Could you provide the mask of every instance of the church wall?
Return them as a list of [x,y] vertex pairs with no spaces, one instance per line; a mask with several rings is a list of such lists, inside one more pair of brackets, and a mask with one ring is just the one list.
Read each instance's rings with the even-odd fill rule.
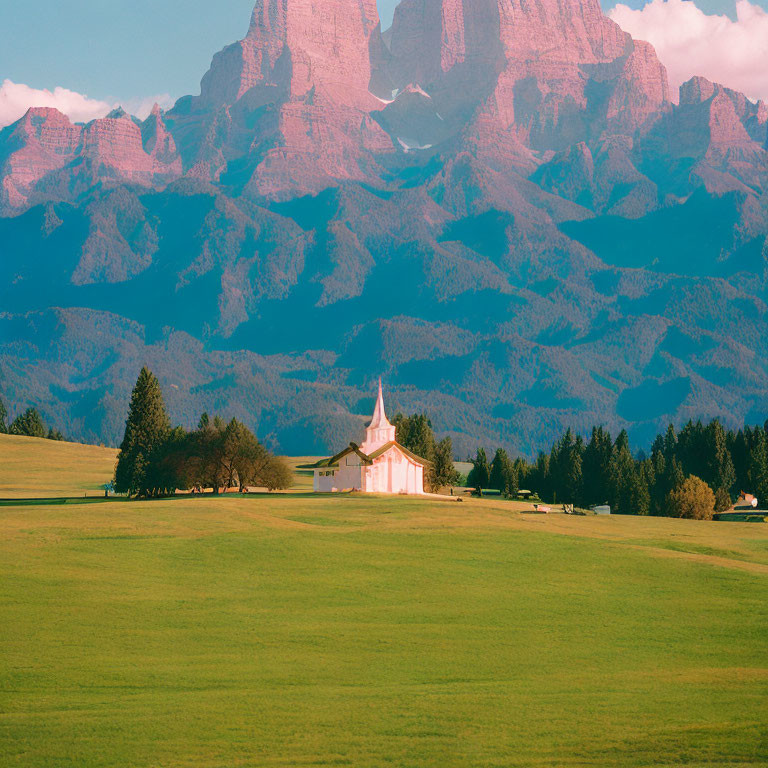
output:
[[360,458],[355,454],[351,454],[340,459],[339,468],[326,470],[315,470],[314,491],[322,493],[341,492],[347,490],[363,490],[363,469]]
[[424,494],[423,477],[423,468],[395,448],[378,458],[373,466],[364,469],[364,491],[371,493],[408,494],[415,495]]

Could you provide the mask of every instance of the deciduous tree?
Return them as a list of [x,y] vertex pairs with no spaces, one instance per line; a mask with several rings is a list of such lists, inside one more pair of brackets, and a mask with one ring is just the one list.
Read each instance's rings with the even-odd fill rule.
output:
[[681,485],[670,493],[668,502],[669,514],[674,517],[702,520],[711,520],[715,510],[715,496],[713,490],[702,480],[695,476],[688,476]]

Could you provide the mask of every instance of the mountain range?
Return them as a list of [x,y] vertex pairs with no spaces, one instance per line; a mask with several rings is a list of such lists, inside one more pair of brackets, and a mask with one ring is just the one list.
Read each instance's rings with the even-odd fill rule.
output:
[[532,455],[566,427],[626,429],[639,445],[669,422],[718,417],[731,427],[768,417],[768,106],[697,76],[672,95],[663,66],[650,44],[633,39],[603,15],[597,0],[401,0],[391,28],[382,32],[374,0],[258,0],[246,38],[217,53],[196,94],[141,121],[121,110],[82,126],[53,109],[33,109],[0,135],[0,393],[19,409],[31,405],[72,438],[114,444],[120,439],[131,386],[144,363],[159,376],[173,420],[191,427],[203,410],[244,419],[271,447],[297,455],[326,453],[356,436],[373,402],[373,381],[383,375],[393,410],[427,411],[440,435],[450,435],[462,457],[481,443]]

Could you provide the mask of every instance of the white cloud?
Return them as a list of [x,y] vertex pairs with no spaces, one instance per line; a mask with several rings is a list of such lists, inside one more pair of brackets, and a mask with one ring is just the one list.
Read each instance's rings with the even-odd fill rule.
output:
[[[53,90],[37,89],[5,79],[0,86],[0,129],[18,120],[32,107],[53,107],[65,114],[74,122],[86,122],[104,116],[119,104],[89,98],[85,95],[60,87]],[[172,99],[167,93],[156,97],[125,102],[124,106],[126,110],[142,119],[146,118],[155,102],[165,109],[172,105]]]
[[768,100],[768,13],[746,0],[736,0],[737,21],[721,15],[707,15],[690,0],[653,0],[638,11],[620,3],[609,12],[610,17],[635,38],[650,42],[669,71],[670,83],[675,92],[680,85],[694,75],[700,75],[739,91],[751,98]]
[[143,120],[149,115],[153,107],[156,102],[164,111],[173,106],[174,102],[173,98],[168,94],[161,94],[155,96],[137,100],[130,100],[122,102],[123,108],[128,112]]

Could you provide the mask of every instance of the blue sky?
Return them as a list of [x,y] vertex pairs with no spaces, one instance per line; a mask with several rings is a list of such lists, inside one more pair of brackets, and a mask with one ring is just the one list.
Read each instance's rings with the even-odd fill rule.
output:
[[[58,86],[111,103],[125,102],[131,105],[163,93],[175,98],[188,93],[198,93],[200,79],[208,67],[213,53],[244,35],[254,0],[131,0],[127,2],[112,0],[0,0],[2,23],[0,27],[0,83],[6,79],[38,89],[52,89]],[[695,0],[704,13],[726,13],[735,17],[735,3],[731,0]],[[397,0],[379,0],[384,20],[390,17]],[[630,7],[641,8],[646,0],[623,0]],[[768,8],[768,0],[752,0],[764,8]]]

